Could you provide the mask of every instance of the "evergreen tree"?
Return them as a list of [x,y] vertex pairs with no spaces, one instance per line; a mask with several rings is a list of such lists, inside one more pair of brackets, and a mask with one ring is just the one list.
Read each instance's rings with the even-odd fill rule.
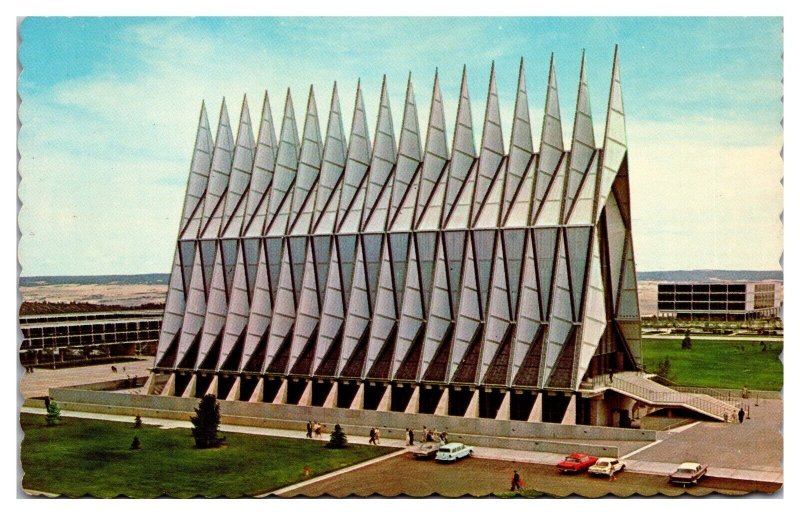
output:
[[330,440],[326,447],[336,449],[341,448],[345,448],[347,445],[347,437],[338,422],[335,426],[333,431],[330,436]]
[[140,429],[142,426],[142,420],[140,415],[136,415],[135,417],[134,426],[135,429]]
[[130,448],[130,450],[140,450],[141,448],[141,444],[139,438],[136,436],[134,436]]
[[60,409],[58,405],[55,401],[51,401],[47,407],[46,422],[48,426],[54,426],[60,422]]
[[217,435],[220,421],[220,408],[215,395],[209,394],[204,396],[201,400],[198,408],[195,408],[196,415],[191,417],[191,421],[193,425],[192,434],[195,440],[196,447],[200,449],[214,447],[218,447],[225,440]]

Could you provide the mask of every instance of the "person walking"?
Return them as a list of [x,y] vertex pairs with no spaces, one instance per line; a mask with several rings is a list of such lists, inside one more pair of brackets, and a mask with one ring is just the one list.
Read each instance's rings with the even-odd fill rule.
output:
[[310,421],[308,421],[306,427],[306,437],[308,438],[312,438],[312,422]]
[[376,445],[380,444],[380,431],[377,427],[375,430],[374,438]]
[[414,445],[414,435],[413,428],[409,428],[408,433],[409,441],[409,445],[412,446]]
[[517,470],[514,470],[511,483],[511,489],[509,489],[513,492],[518,490],[522,490],[521,482],[521,478]]
[[370,430],[369,437],[370,435],[369,444],[375,444],[376,429],[373,426]]
[[740,425],[743,421],[745,416],[745,412],[741,406],[738,412],[738,417]]
[[610,481],[616,481],[615,473],[616,471],[614,464],[610,465],[609,480]]
[[410,437],[409,428],[406,428],[405,431],[405,445],[408,446],[410,445]]

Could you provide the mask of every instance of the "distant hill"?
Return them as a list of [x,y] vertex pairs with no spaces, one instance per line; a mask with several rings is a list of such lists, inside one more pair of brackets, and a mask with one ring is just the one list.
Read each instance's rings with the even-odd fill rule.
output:
[[736,270],[677,270],[672,271],[637,272],[637,279],[644,281],[683,282],[702,282],[725,281],[783,281],[783,271],[758,271]]
[[38,276],[20,277],[19,282],[20,286],[34,286],[68,284],[140,284],[167,285],[169,281],[169,274],[161,273],[155,273],[151,274],[117,275],[59,276]]
[[[714,270],[675,270],[667,271],[637,272],[637,279],[644,281],[672,281],[676,282],[689,281],[762,281],[766,280],[783,281],[783,271]],[[20,286],[34,286],[68,284],[140,284],[167,285],[169,281],[169,274],[161,273],[152,274],[76,276],[40,276],[20,277]]]

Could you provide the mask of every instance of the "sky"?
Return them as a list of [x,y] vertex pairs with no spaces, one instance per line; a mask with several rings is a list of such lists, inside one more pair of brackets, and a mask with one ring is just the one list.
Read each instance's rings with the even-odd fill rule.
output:
[[205,101],[213,131],[224,96],[235,127],[245,93],[252,118],[257,120],[266,89],[276,121],[281,118],[286,90],[290,87],[298,121],[304,116],[309,86],[313,84],[324,132],[333,83],[337,81],[347,130],[352,112],[357,81],[361,80],[370,128],[374,128],[382,78],[385,73],[398,135],[406,82],[411,72],[422,129],[426,126],[434,71],[439,70],[448,132],[451,139],[462,69],[466,64],[476,138],[478,143],[491,65],[495,62],[504,136],[507,149],[520,59],[524,59],[535,147],[538,151],[549,58],[554,52],[565,141],[570,138],[582,52],[585,48],[596,141],[602,142],[614,46],[618,43],[627,126],[635,255],[639,271],[690,269],[777,270],[783,246],[782,127],[783,21],[777,18],[29,18],[20,26],[20,166],[19,258],[23,276],[156,273],[170,270],[201,102]]

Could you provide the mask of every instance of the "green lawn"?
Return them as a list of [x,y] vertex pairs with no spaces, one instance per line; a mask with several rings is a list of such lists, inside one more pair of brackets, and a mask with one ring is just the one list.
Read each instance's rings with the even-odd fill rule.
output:
[[758,342],[750,342],[723,340],[708,340],[692,339],[692,350],[681,350],[682,338],[670,339],[652,339],[644,338],[642,350],[647,371],[655,371],[658,362],[668,356],[671,363],[671,380],[680,385],[739,389],[746,384],[749,390],[781,390],[783,383],[783,365],[779,358],[783,346],[783,342],[767,342],[770,349],[763,353]]
[[[392,452],[392,448],[353,445],[346,449],[336,450],[324,448],[326,441],[284,438],[232,433],[226,433],[226,446],[218,449],[194,450],[190,429],[163,429],[153,426],[134,429],[132,424],[62,417],[61,426],[46,427],[43,415],[21,414],[21,425],[26,433],[21,446],[24,488],[62,494],[72,497],[87,495],[99,497],[127,496],[137,498],[149,498],[165,495],[177,497],[218,496],[238,497],[243,495],[263,493],[303,480],[303,468],[309,465],[312,477]],[[134,435],[139,437],[143,449],[136,451],[128,450]]]

